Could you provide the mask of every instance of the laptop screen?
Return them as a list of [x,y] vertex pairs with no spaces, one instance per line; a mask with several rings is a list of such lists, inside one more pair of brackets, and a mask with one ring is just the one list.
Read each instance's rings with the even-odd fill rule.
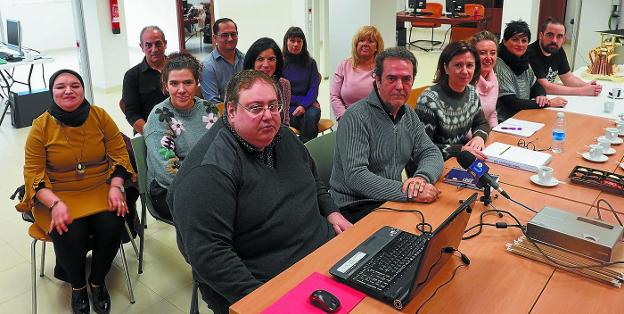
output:
[[471,207],[478,195],[475,193],[461,204],[435,231],[429,242],[420,265],[412,291],[413,295],[428,280],[433,277],[437,272],[447,261],[451,256],[451,254],[441,252],[444,247],[452,247],[457,249],[462,238],[469,219],[471,214]]

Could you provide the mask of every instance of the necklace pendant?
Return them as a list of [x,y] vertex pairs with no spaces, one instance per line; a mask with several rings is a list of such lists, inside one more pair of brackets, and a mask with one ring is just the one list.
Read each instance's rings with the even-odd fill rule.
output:
[[85,173],[85,168],[84,164],[83,164],[79,162],[76,167],[76,170],[79,175],[84,175]]

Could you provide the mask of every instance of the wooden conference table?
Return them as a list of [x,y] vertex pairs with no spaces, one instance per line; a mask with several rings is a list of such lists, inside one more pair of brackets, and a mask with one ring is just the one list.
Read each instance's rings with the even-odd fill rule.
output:
[[[624,308],[624,291],[556,269],[551,266],[524,258],[506,251],[506,245],[523,234],[516,228],[500,229],[485,226],[480,236],[461,242],[459,249],[472,260],[468,267],[460,268],[451,283],[440,289],[437,293],[422,309],[421,313],[621,313]],[[624,211],[624,202],[621,197],[603,193],[597,190],[570,183],[567,176],[575,164],[610,171],[616,170],[616,161],[624,158],[624,145],[614,146],[617,151],[605,164],[588,163],[578,156],[575,151],[586,151],[585,145],[596,141],[592,138],[604,133],[602,129],[613,124],[607,119],[575,114],[567,114],[567,141],[564,153],[554,156],[550,164],[555,170],[555,176],[565,182],[553,188],[543,188],[530,182],[529,177],[532,173],[490,164],[490,172],[500,175],[501,186],[515,199],[538,211],[547,205],[595,218],[597,214],[592,205],[598,198],[607,198],[618,209]],[[229,308],[231,313],[258,313],[273,303],[315,271],[330,277],[328,270],[340,259],[382,226],[389,225],[417,234],[416,225],[419,221],[417,214],[378,210],[370,214],[342,234],[336,237]],[[432,204],[388,202],[383,206],[401,209],[420,209],[428,222],[435,228],[458,206],[458,200],[468,198],[474,191],[438,182],[437,185],[442,192],[441,198]],[[401,312],[414,313],[436,288],[449,279],[455,267],[461,264],[458,258],[453,258],[432,278],[428,281],[420,292]],[[542,122],[547,125],[529,139],[540,138],[536,142],[537,147],[550,146],[550,128],[556,112],[547,110],[533,110],[519,113],[516,118]],[[391,306],[370,297],[366,297],[353,309],[352,313],[397,313]],[[502,197],[494,198],[493,204],[499,209],[511,211],[524,225],[534,214]],[[515,145],[519,137],[492,132],[488,142],[497,141]],[[473,211],[468,227],[477,224],[482,211],[487,208],[479,202],[473,205]],[[484,221],[492,223],[501,220],[495,215],[486,215]],[[457,165],[454,158],[445,163],[445,172]],[[608,221],[615,222],[613,215],[602,210],[602,217]],[[503,220],[513,223],[506,215]]]

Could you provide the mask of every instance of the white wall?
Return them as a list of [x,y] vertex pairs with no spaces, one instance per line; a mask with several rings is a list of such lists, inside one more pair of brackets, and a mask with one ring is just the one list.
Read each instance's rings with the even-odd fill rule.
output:
[[[167,54],[179,50],[178,27],[175,1],[169,0],[122,0],[126,19],[127,46],[136,51],[141,51],[139,46],[140,40],[139,35],[143,27],[150,25],[155,25],[161,28],[165,34],[166,39],[168,43],[166,52]],[[129,59],[131,64],[135,64],[140,62],[143,56],[141,53],[130,53]]]
[[[330,36],[328,45],[329,49],[329,62],[328,66],[332,74],[340,62],[351,55],[351,40],[357,29],[363,25],[369,25],[371,21],[371,11],[370,0],[342,0],[340,1],[329,1],[329,32]],[[357,11],[357,15],[352,13]]]
[[[304,1],[278,0],[267,0],[263,1],[253,0],[214,0],[214,8],[215,20],[226,17],[232,19],[237,25],[239,33],[238,46],[237,48],[244,53],[246,52],[253,42],[262,37],[268,37],[274,39],[281,48],[284,34],[290,26],[298,26],[305,30],[305,5]],[[307,33],[305,38],[309,37]]]
[[501,30],[501,37],[505,28],[505,24],[511,21],[520,19],[528,23],[531,31],[531,41],[533,41],[537,38],[538,30],[539,6],[541,0],[506,0],[503,5],[503,12]]
[[611,0],[596,1],[592,0],[580,0],[581,12],[578,21],[579,25],[578,36],[576,39],[576,53],[574,54],[572,68],[578,68],[588,64],[588,51],[600,45],[600,35],[596,31],[607,29],[607,21],[610,15],[612,9]]
[[[2,13],[2,23],[1,27],[5,30],[6,26],[5,19],[16,19],[20,20],[22,28],[22,44],[27,47],[42,51],[75,47],[75,35],[73,24],[71,1],[67,0],[41,1],[26,0],[0,0],[0,10]],[[4,37],[2,41],[7,41]]]
[[108,1],[84,1],[83,8],[86,34],[89,57],[89,62],[93,87],[106,90],[122,85],[123,76],[129,67],[128,49],[125,23],[126,19],[123,12],[123,2],[119,1],[120,9],[120,23],[121,29],[120,34],[113,34],[111,29],[110,12]]

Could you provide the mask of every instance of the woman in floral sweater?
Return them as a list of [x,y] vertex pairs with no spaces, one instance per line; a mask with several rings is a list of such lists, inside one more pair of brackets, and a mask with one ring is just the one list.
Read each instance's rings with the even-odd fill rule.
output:
[[216,105],[195,96],[199,88],[199,79],[201,75],[201,66],[198,60],[188,53],[171,53],[162,72],[163,87],[170,96],[152,109],[144,128],[144,133],[147,150],[148,179],[149,193],[156,211],[164,218],[172,219],[166,202],[167,190],[174,178],[182,162],[195,144],[217,120],[219,116]]

